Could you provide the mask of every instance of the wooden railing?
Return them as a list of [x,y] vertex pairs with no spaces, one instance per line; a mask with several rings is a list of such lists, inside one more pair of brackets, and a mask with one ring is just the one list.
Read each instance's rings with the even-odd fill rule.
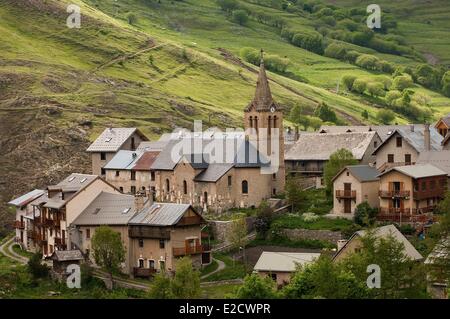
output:
[[404,209],[396,208],[380,208],[377,216],[377,220],[381,221],[402,222],[425,222],[433,220],[433,221],[437,219],[431,214],[435,206],[430,206],[418,209],[414,208],[402,208]]
[[395,190],[391,191],[381,190],[379,192],[379,196],[382,198],[391,198],[395,197],[398,198],[402,198],[409,197],[411,193],[409,190]]
[[133,273],[134,277],[143,277],[147,278],[152,276],[152,275],[156,273],[156,269],[147,268],[143,268],[135,267],[133,269]]
[[14,220],[13,227],[19,229],[24,229],[25,227],[25,223],[22,221],[16,220],[15,222]]
[[173,255],[176,256],[182,256],[194,254],[198,254],[203,252],[210,251],[210,248],[208,244],[197,244],[199,245],[191,246],[176,248],[174,246],[173,251]]
[[444,198],[446,190],[447,189],[441,188],[437,188],[433,190],[419,191],[414,191],[413,193],[414,199],[419,200],[430,198],[435,198],[437,197]]
[[356,198],[356,190],[335,190],[336,198],[349,198],[351,199]]

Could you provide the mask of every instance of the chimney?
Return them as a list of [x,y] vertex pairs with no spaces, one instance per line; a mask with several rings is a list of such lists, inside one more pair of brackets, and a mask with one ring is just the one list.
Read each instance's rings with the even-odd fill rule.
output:
[[424,124],[424,146],[426,151],[430,151],[431,150],[431,146],[430,129],[430,124],[426,123],[428,124]]
[[347,242],[347,240],[346,240],[340,239],[342,240],[338,240],[337,243],[337,251],[340,251]]
[[138,192],[139,193],[136,193],[134,197],[135,211],[137,212],[141,210],[144,206],[144,196],[143,194]]
[[414,124],[411,124],[410,126],[411,132],[414,132],[415,130]]
[[299,138],[299,127],[297,126],[295,126],[295,130],[294,139],[296,142]]

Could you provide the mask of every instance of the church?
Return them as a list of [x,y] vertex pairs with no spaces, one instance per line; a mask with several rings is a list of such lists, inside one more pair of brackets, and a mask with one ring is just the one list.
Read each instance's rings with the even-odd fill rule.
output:
[[[257,207],[262,201],[284,192],[285,182],[283,122],[282,108],[274,101],[271,93],[262,55],[254,97],[244,110],[244,131],[228,132],[209,130],[199,133],[183,132],[167,134],[157,141],[145,141],[135,150],[119,150],[113,158],[103,168],[105,179],[125,193],[145,192],[148,197],[151,193],[156,201],[190,204],[204,212],[219,212],[231,208]],[[229,145],[230,140],[235,147],[223,147],[224,160],[212,160],[217,152],[209,146],[214,145]],[[199,141],[200,148],[179,152],[180,144],[190,145]]]

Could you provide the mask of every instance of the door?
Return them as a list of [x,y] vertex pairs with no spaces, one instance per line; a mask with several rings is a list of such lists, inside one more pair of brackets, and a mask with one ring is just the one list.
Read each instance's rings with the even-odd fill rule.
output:
[[351,199],[344,199],[344,213],[349,214],[351,213]]
[[351,194],[351,183],[344,183],[344,196],[350,196]]

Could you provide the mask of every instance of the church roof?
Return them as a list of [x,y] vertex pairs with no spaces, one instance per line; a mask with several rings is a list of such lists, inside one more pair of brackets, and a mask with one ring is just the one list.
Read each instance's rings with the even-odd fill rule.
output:
[[262,52],[261,49],[261,57],[260,68],[257,82],[256,87],[255,95],[253,99],[249,104],[246,109],[246,111],[250,111],[254,108],[257,111],[270,111],[271,107],[279,108],[275,101],[273,99],[270,89],[267,76],[266,74]]

